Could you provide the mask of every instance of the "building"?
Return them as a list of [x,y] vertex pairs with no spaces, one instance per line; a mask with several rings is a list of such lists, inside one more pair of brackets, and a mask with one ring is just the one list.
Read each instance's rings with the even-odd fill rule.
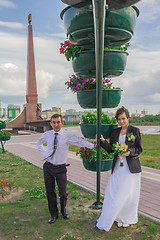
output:
[[19,105],[9,104],[7,108],[7,115],[8,119],[13,119],[17,117],[20,113],[21,109],[20,111],[20,106]]
[[144,109],[145,110],[141,111],[141,117],[143,117],[147,115],[148,115],[148,111]]
[[41,114],[42,119],[50,119],[52,115],[58,113],[56,114],[61,114],[61,108],[52,107],[52,109],[42,111]]
[[75,115],[76,114],[76,110],[74,109],[70,109],[66,110],[65,114],[68,115]]
[[78,114],[73,115],[69,114],[71,115],[65,115],[63,116],[63,120],[69,122],[75,121],[79,121],[80,119],[80,115]]

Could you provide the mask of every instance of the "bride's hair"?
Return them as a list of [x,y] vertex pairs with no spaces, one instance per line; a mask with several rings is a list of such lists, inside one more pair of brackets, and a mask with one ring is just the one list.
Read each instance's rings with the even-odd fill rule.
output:
[[130,118],[129,113],[129,111],[123,106],[117,110],[115,114],[115,117],[118,122],[118,115],[125,113],[127,118]]

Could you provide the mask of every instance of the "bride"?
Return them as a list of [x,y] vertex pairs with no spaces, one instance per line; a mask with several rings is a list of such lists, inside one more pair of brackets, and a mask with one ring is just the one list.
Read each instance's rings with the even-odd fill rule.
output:
[[109,231],[113,224],[115,220],[118,227],[128,227],[132,224],[136,224],[138,221],[138,206],[140,194],[141,168],[139,159],[139,155],[142,151],[141,142],[141,138],[139,129],[130,125],[129,124],[129,113],[127,109],[123,106],[117,110],[115,116],[120,127],[112,130],[109,143],[101,136],[101,146],[109,153],[113,152],[112,148],[114,143],[124,143],[128,146],[129,150],[128,152],[121,155],[115,152],[114,156],[111,174],[106,188],[103,205],[102,212],[97,222],[97,227],[106,231]]

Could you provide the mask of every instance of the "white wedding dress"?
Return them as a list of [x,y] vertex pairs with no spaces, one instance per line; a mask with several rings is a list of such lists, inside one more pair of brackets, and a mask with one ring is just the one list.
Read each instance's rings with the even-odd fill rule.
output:
[[[141,173],[138,173],[134,174],[129,171],[128,165],[126,161],[126,158],[123,159],[123,166],[124,167],[120,166],[121,157],[119,157],[119,158],[114,169],[114,171],[110,176],[105,192],[104,200],[103,205],[102,212],[98,220],[97,221],[97,227],[106,231],[109,231],[114,221],[122,223],[131,224],[136,224],[138,221],[138,206],[140,193],[140,189]],[[121,135],[123,136],[119,136],[119,142],[124,144],[126,135]]]

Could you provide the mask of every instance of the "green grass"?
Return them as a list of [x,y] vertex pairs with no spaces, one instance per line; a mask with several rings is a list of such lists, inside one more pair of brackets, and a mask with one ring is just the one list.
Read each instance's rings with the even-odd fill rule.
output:
[[160,169],[160,160],[159,162],[160,156],[160,135],[142,135],[142,147],[143,151],[142,152],[140,155],[140,160],[142,165],[145,166],[149,167],[154,168]]
[[[109,232],[100,231],[95,227],[96,221],[101,211],[102,210],[93,210],[88,207],[95,201],[95,196],[87,192],[68,182],[67,188],[69,196],[68,195],[67,210],[70,216],[70,219],[66,221],[60,216],[57,220],[55,224],[50,225],[47,223],[49,216],[43,177],[43,170],[10,153],[6,152],[0,155],[0,180],[4,180],[17,183],[18,189],[15,196],[11,194],[5,196],[4,200],[0,199],[0,239],[5,240],[23,239],[24,240],[55,240],[59,239],[70,240],[75,239],[86,240],[111,239],[109,240],[118,239],[138,240],[141,239],[160,239],[160,226],[155,224],[144,218],[140,217],[138,224],[135,225],[125,230],[117,228],[115,224],[114,224]],[[7,201],[8,196],[12,196],[11,200]],[[14,171],[3,171],[6,169],[11,169]],[[58,208],[59,206],[59,196],[58,198]],[[19,194],[21,189],[23,193]],[[64,238],[61,237],[65,234]]]

